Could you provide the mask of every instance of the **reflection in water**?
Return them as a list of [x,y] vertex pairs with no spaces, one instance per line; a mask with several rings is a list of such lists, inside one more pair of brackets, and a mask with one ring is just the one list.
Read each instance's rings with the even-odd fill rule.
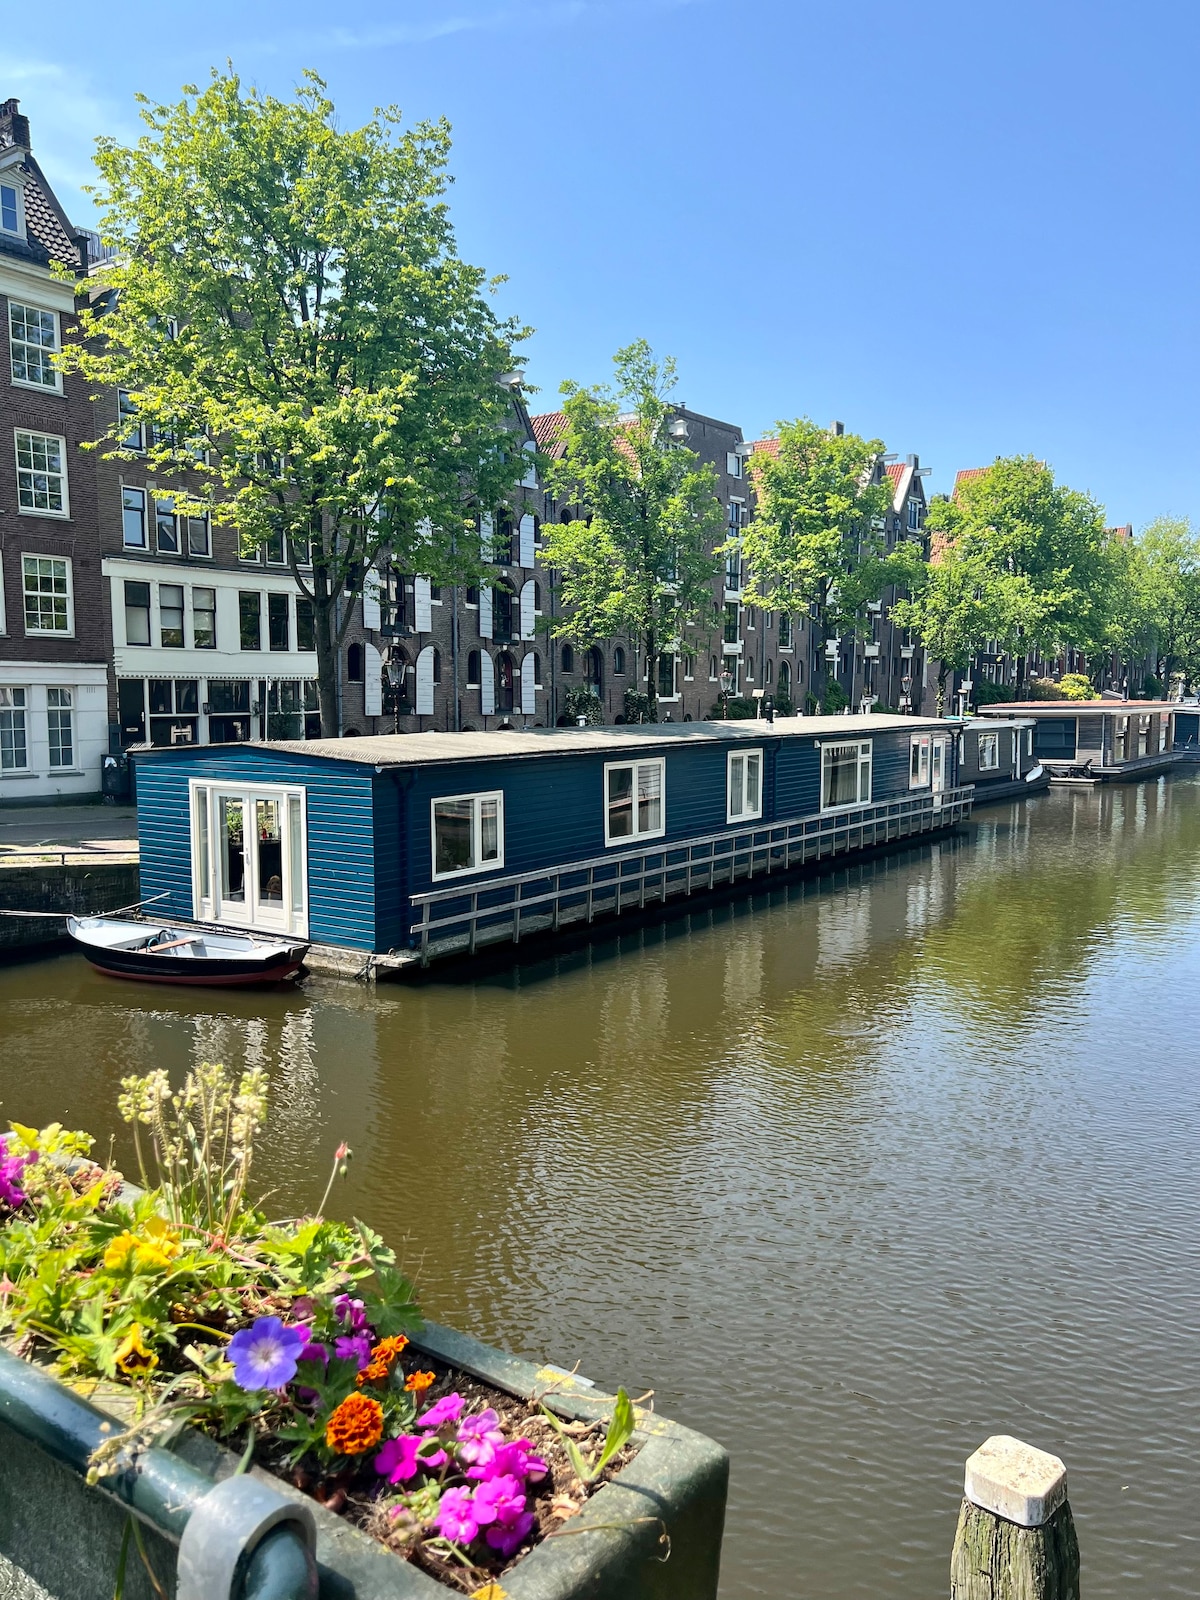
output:
[[72,956],[0,971],[0,1087],[9,1115],[87,1124],[129,1158],[111,1109],[122,1072],[216,1058],[268,1068],[275,1091],[261,1175],[276,1210],[314,1203],[341,1137],[356,1153],[336,1203],[404,1244],[430,1313],[516,1350],[574,1364],[604,1383],[656,1388],[661,1409],[722,1438],[735,1458],[723,1594],[922,1598],[943,1591],[964,1457],[991,1431],[1014,1431],[1068,1459],[1090,1600],[1195,1594],[1200,1578],[1188,1517],[1200,1431],[1193,1391],[1200,1201],[1196,1181],[1200,784],[1183,779],[1095,792],[1064,792],[983,812],[968,836],[940,841],[495,973],[372,991],[314,979],[298,994],[198,996],[107,982]]

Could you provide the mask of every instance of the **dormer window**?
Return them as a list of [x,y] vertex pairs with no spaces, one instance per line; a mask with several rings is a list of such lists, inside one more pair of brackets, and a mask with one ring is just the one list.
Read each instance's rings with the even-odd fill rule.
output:
[[22,234],[19,197],[17,187],[7,184],[0,184],[0,230],[6,233],[18,235]]

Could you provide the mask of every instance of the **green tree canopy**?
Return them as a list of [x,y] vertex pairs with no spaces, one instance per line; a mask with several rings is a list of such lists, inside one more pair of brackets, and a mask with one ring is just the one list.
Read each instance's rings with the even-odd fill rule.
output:
[[[335,660],[352,608],[339,597],[360,592],[364,570],[387,550],[404,570],[444,578],[481,566],[473,505],[490,510],[525,470],[511,430],[511,403],[495,380],[512,365],[511,345],[524,331],[495,316],[482,270],[459,260],[445,200],[450,135],[444,120],[401,130],[399,112],[387,108],[357,130],[340,131],[322,81],[310,72],[290,102],[246,90],[231,71],[172,105],[141,104],[148,131],[131,149],[102,138],[96,155],[102,238],[120,252],[103,277],[110,290],[82,312],[87,344],[71,347],[64,358],[93,381],[127,391],[149,433],[148,464],[161,478],[178,475],[177,503],[234,526],[245,546],[287,536],[293,570],[314,605],[322,729],[337,732]],[[114,406],[102,448],[120,458],[130,425]]]
[[1186,518],[1162,517],[1147,525],[1132,544],[1124,547],[1120,643],[1124,644],[1127,660],[1149,651],[1155,655],[1165,690],[1169,693],[1173,678],[1181,676],[1189,683],[1200,677],[1200,534]]
[[651,717],[656,716],[658,658],[687,649],[698,627],[712,628],[713,581],[721,565],[713,547],[723,538],[724,514],[713,469],[670,433],[679,407],[671,401],[676,375],[674,360],[657,361],[646,341],[638,341],[615,353],[613,385],[589,389],[570,382],[562,385],[566,426],[561,438],[562,454],[546,470],[551,493],[578,503],[584,516],[576,521],[544,525],[540,561],[560,574],[564,615],[551,626],[555,636],[571,638],[586,647],[623,633],[638,641],[647,670]]

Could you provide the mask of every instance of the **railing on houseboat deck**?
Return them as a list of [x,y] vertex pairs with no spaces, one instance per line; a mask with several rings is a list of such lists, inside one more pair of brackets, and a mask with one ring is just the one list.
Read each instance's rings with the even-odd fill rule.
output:
[[478,944],[520,940],[521,934],[550,929],[635,907],[725,885],[773,871],[784,871],[855,849],[869,848],[960,823],[970,814],[974,785],[965,785],[936,795],[926,792],[832,812],[748,826],[714,834],[492,879],[471,888],[458,885],[411,896],[411,904],[421,915],[412,925],[423,966],[434,956],[476,951]]

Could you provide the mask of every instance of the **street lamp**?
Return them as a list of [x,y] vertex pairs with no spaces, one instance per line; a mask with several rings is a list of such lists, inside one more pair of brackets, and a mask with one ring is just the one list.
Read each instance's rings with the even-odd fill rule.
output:
[[689,434],[688,424],[682,416],[676,416],[667,427],[667,433],[673,443],[681,445],[687,442]]
[[733,676],[729,668],[724,668],[720,675],[720,684],[722,696],[722,718],[728,720],[728,698],[733,685]]
[[501,388],[512,391],[520,388],[524,381],[525,371],[520,368],[498,375],[496,382]]

